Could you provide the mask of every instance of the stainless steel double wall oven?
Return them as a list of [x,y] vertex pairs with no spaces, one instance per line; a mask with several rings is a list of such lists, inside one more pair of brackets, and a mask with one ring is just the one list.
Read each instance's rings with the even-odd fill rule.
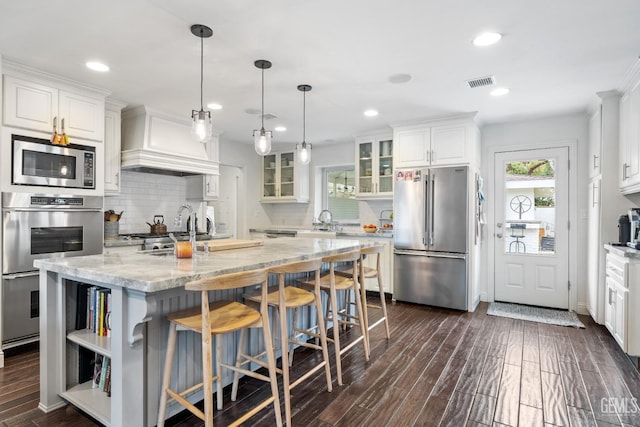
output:
[[2,346],[5,348],[38,338],[39,321],[38,272],[33,266],[33,260],[41,258],[65,257],[98,254],[102,253],[103,241],[103,198],[98,196],[81,196],[25,193],[2,193]]

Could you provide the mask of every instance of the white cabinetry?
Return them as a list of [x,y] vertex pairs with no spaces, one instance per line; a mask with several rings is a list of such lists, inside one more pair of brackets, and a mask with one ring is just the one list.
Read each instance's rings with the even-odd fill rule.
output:
[[598,92],[599,104],[590,120],[589,131],[589,147],[590,155],[588,163],[591,177],[588,192],[589,199],[588,212],[588,276],[587,281],[588,285],[586,307],[596,322],[603,324],[605,317],[605,253],[602,246],[606,243],[618,240],[616,224],[618,216],[626,212],[633,206],[631,202],[619,193],[617,179],[619,127],[619,93],[615,91]]
[[[210,174],[191,176],[187,178],[187,187],[186,198],[207,201],[217,200],[219,196],[219,173],[210,173]],[[214,132],[210,141],[206,144],[206,148],[208,159],[217,163],[219,160],[219,134]]]
[[121,189],[120,185],[121,139],[121,111],[126,104],[111,100],[107,100],[105,105],[104,134],[104,148],[105,168],[104,181],[105,183],[104,192],[106,196],[120,194]]
[[622,98],[620,102],[620,139],[619,164],[620,190],[625,194],[640,192],[640,80],[638,80]]
[[640,355],[640,291],[637,287],[640,279],[640,259],[627,257],[614,252],[624,253],[630,251],[626,249],[619,250],[609,248],[606,258],[606,290],[605,313],[605,325],[623,350],[630,355],[635,356]]
[[289,151],[287,152],[281,152],[271,153],[263,157],[261,171],[261,203],[281,203],[286,202],[309,203],[309,166],[301,164],[297,161],[295,151]]
[[355,147],[356,151],[355,156],[357,160],[356,171],[356,198],[361,199],[393,199],[393,141],[391,133],[390,134],[377,135],[357,137]]
[[479,131],[473,119],[475,113],[469,115],[459,116],[455,118],[426,121],[410,125],[394,126],[394,166],[398,168],[448,165],[457,164],[468,164],[477,165],[479,158]]
[[33,130],[51,134],[55,124],[61,133],[63,119],[66,133],[72,138],[78,138],[98,141],[102,141],[104,136],[104,96],[93,96],[83,93],[79,88],[77,92],[59,89],[54,82],[48,84],[37,81],[33,81],[11,75],[4,74],[4,113],[3,124],[8,126]]
[[[393,294],[393,270],[394,266],[393,247],[393,239],[385,237],[371,238],[366,238],[347,236],[338,236],[337,239],[344,239],[370,241],[385,247],[381,255],[381,274],[383,286],[385,293]],[[379,291],[377,279],[375,278],[370,278],[365,280],[365,289],[371,291]],[[376,256],[369,255],[365,260],[365,266],[373,268],[376,268]]]

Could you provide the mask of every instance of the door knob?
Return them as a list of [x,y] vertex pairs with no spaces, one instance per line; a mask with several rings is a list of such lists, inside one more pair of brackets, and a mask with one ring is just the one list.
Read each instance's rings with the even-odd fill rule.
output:
[[499,222],[496,224],[497,228],[502,228],[503,224],[504,223]]
[[497,233],[496,236],[498,238],[502,238],[503,237],[502,233]]

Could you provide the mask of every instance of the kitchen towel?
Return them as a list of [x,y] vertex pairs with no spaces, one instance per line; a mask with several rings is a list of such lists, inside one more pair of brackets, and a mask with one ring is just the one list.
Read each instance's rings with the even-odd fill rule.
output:
[[487,310],[487,314],[497,316],[543,323],[562,326],[571,326],[581,328],[586,328],[579,319],[576,313],[563,310],[542,308],[538,307],[516,304],[497,302],[491,302]]

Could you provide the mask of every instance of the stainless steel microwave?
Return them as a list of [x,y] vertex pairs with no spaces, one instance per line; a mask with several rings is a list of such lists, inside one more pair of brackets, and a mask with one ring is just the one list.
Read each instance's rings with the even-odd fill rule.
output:
[[48,140],[12,134],[12,183],[16,185],[30,185],[52,187],[95,189],[95,147],[72,144],[65,146],[51,144]]

